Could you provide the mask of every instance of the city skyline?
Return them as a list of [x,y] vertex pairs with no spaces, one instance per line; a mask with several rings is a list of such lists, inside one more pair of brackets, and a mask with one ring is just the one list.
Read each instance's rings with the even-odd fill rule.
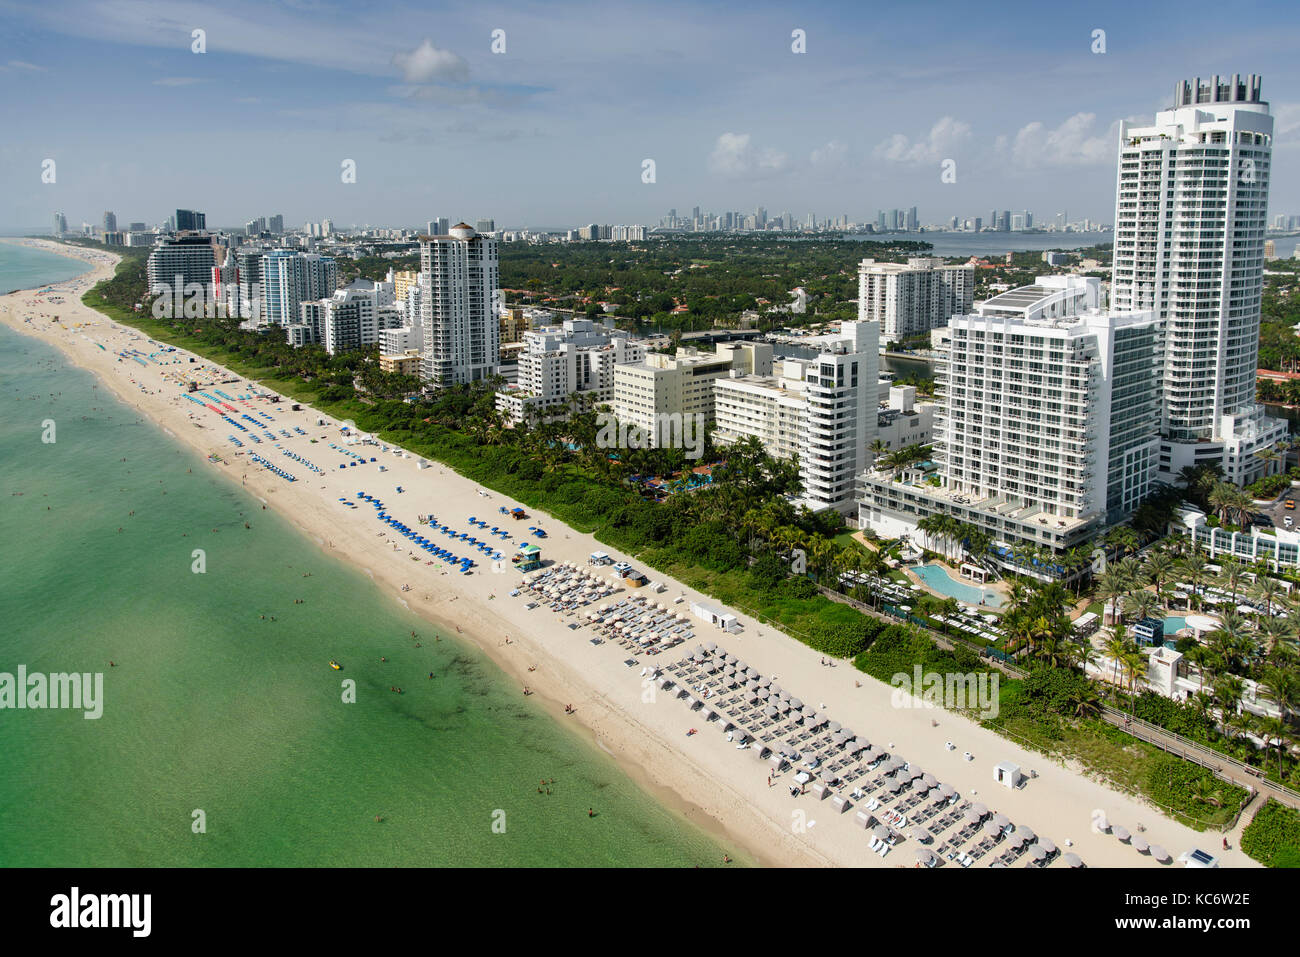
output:
[[[707,12],[677,7],[582,14],[561,7],[521,13],[452,4],[437,16],[395,5],[368,10],[364,22],[329,4],[298,12],[234,3],[215,13],[197,5],[141,3],[110,15],[92,5],[66,1],[31,11],[0,3],[0,69],[12,94],[0,114],[17,133],[0,152],[0,230],[32,229],[60,210],[73,222],[97,223],[108,208],[125,220],[162,221],[176,202],[207,211],[213,225],[233,226],[278,210],[290,225],[328,217],[338,224],[409,225],[443,213],[450,204],[492,217],[504,228],[554,228],[592,222],[656,224],[668,209],[778,210],[871,223],[877,209],[918,206],[921,223],[986,215],[989,209],[1031,209],[1043,223],[1065,209],[1073,220],[1110,221],[1119,123],[1170,107],[1169,77],[1258,72],[1277,121],[1273,213],[1300,208],[1300,188],[1289,174],[1300,151],[1300,75],[1278,33],[1225,22],[1204,38],[1193,17],[1104,5],[1079,17],[1029,7],[1007,27],[951,15],[954,5],[876,13],[866,22],[842,5]],[[373,43],[354,44],[361,24],[374,28]],[[56,182],[41,182],[46,159],[55,161]],[[955,161],[954,182],[940,181],[945,159]],[[355,182],[343,182],[343,161],[355,161]],[[654,159],[654,183],[642,182],[645,159]],[[165,119],[165,136],[139,135]],[[491,52],[497,29],[505,52]],[[202,29],[204,54],[191,52]],[[1014,47],[1016,58],[989,56]],[[274,39],[292,30],[292,46]]]

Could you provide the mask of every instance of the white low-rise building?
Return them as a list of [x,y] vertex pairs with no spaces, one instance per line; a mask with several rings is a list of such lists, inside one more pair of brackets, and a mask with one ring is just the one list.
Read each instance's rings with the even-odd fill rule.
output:
[[645,358],[644,345],[626,332],[614,328],[612,321],[598,323],[588,319],[566,320],[562,326],[525,331],[518,352],[514,388],[497,393],[496,406],[516,424],[567,416],[575,393],[591,405],[606,404],[614,399],[615,367],[621,363],[635,363]]

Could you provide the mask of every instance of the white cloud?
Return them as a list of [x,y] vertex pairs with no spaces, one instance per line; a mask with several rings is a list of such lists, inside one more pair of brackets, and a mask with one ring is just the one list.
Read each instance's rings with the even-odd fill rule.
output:
[[946,116],[937,121],[924,139],[911,140],[903,133],[896,133],[879,144],[873,151],[873,156],[887,161],[920,165],[939,162],[946,158],[951,158],[971,136],[971,127],[967,123]]
[[1049,129],[1041,122],[1036,121],[1023,126],[1016,134],[1010,145],[1011,159],[1017,166],[1026,167],[1102,165],[1116,162],[1118,120],[1106,130],[1099,132],[1096,128],[1096,113],[1077,113],[1063,121],[1055,129]]
[[22,60],[11,59],[5,64],[0,66],[0,72],[5,72],[10,70],[38,72],[46,72],[46,68]]
[[714,174],[729,178],[771,174],[780,172],[788,166],[788,155],[772,148],[759,148],[751,144],[751,135],[726,132],[718,136],[713,150],[708,159],[708,167]]
[[405,82],[409,84],[419,84],[437,81],[466,81],[469,76],[469,66],[463,58],[453,52],[434,47],[430,39],[426,37],[416,49],[408,53],[395,53],[391,61],[402,72]]
[[848,161],[848,147],[843,143],[837,140],[831,140],[823,146],[813,150],[809,157],[810,163],[815,167],[823,169],[833,169],[845,167]]

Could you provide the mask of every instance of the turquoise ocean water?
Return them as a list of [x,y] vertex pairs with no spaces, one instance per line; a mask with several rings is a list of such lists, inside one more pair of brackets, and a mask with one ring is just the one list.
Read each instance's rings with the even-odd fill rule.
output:
[[[481,653],[435,632],[384,596],[365,575],[331,556],[105,390],[50,346],[0,328],[0,672],[104,672],[103,717],[87,721],[79,711],[0,710],[0,865],[123,866],[176,865],[715,865],[723,850],[713,839],[639,789],[608,757],[529,701]],[[0,289],[67,277],[40,273],[24,250],[14,278],[12,248],[0,243]],[[357,680],[357,703],[341,703],[341,678]],[[190,571],[195,547],[206,551],[206,574]],[[55,420],[56,442],[41,443],[42,422]],[[192,833],[194,810],[205,812],[206,834]],[[542,778],[556,780],[550,795],[536,793]],[[345,663],[341,674],[327,667],[332,657]]]

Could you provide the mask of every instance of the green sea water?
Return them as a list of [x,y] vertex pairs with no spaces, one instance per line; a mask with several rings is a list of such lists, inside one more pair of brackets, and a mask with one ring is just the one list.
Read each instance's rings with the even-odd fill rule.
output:
[[[103,716],[91,721],[75,710],[0,710],[0,866],[567,865],[713,866],[724,850],[710,837],[639,789],[608,757],[529,701],[478,651],[434,631],[381,593],[365,574],[326,553],[254,498],[65,361],[57,350],[0,327],[0,672],[104,672]],[[357,703],[342,703],[341,679],[356,680]],[[192,572],[194,548],[206,552],[206,573]],[[44,420],[55,422],[55,443],[41,442]],[[206,833],[193,833],[194,811],[203,811]],[[556,780],[549,795],[537,793],[542,778]]]

